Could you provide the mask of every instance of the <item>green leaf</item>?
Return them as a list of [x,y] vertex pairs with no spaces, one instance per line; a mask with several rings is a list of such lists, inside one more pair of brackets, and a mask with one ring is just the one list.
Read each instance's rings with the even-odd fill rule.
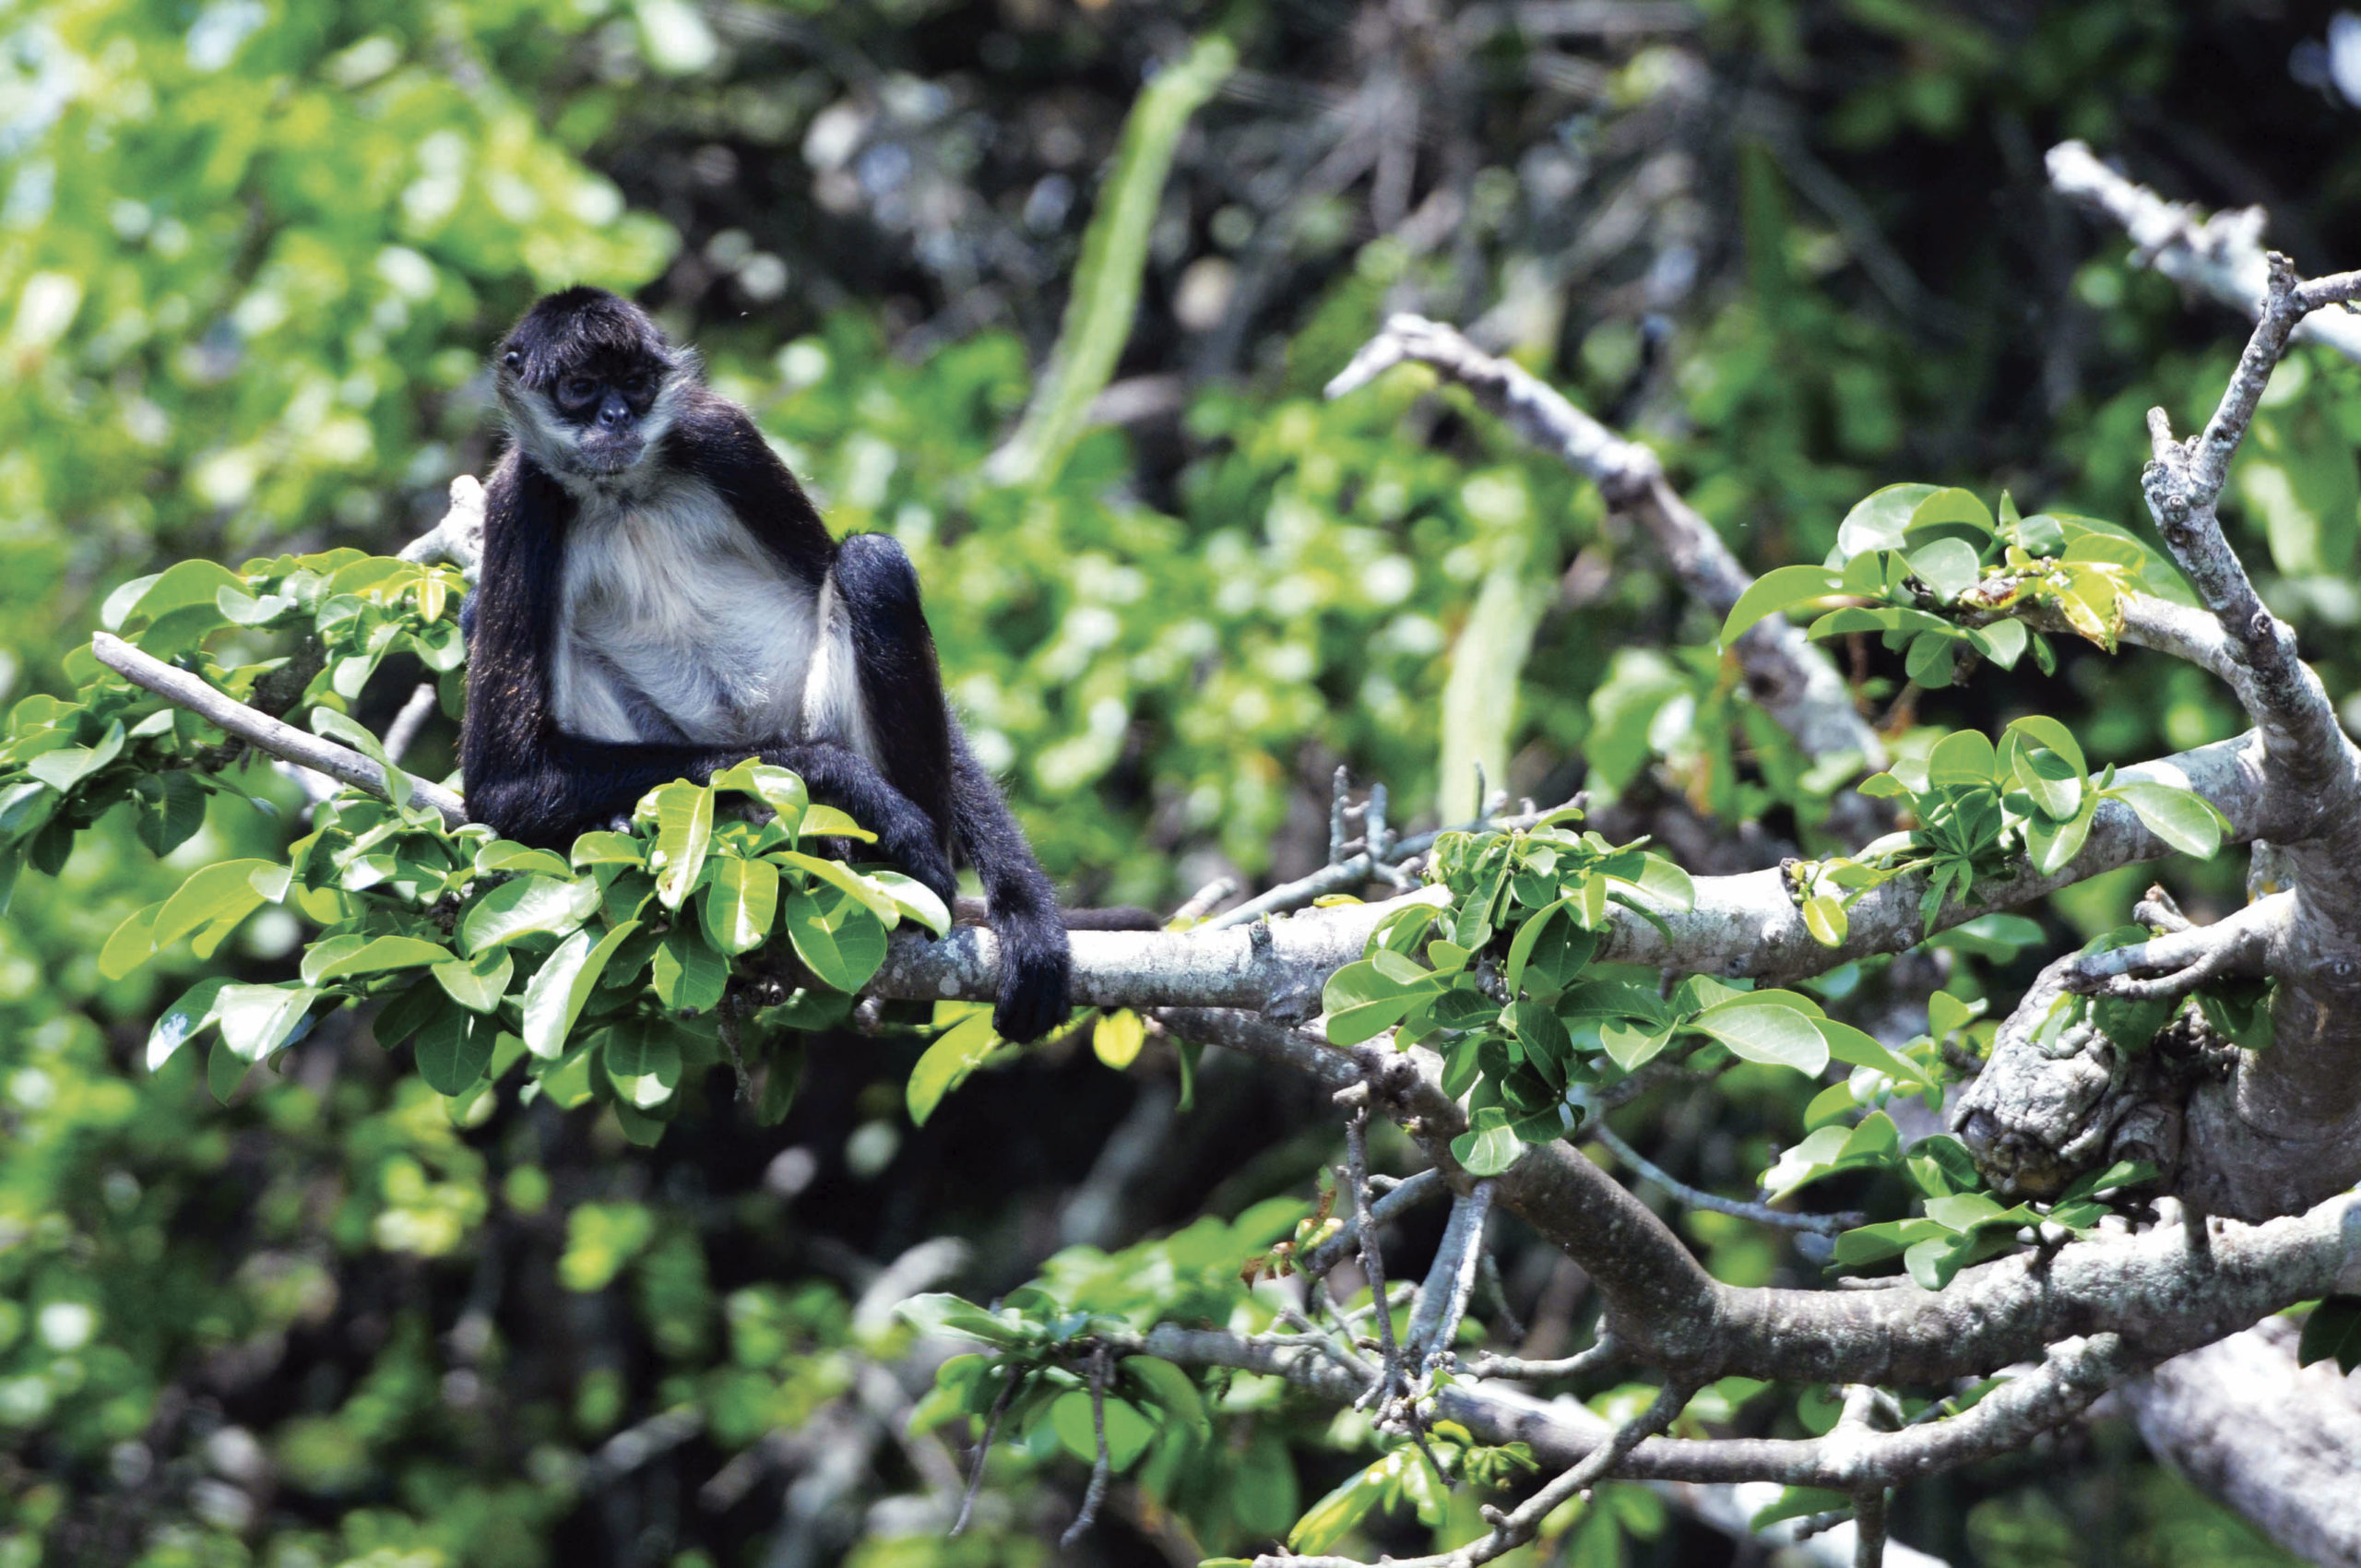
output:
[[924,1336],[958,1336],[1006,1348],[1022,1344],[1026,1335],[1014,1324],[955,1295],[944,1293],[923,1293],[908,1299],[895,1308],[895,1313]]
[[882,922],[864,905],[838,888],[830,887],[815,891],[796,890],[785,901],[784,921],[799,958],[830,989],[848,993],[860,991],[882,965],[887,953],[887,933]]
[[418,1033],[413,1042],[413,1058],[421,1076],[438,1093],[454,1097],[472,1087],[483,1076],[491,1060],[497,1035],[496,1024],[461,1008],[446,1008]]
[[1117,1474],[1128,1471],[1139,1459],[1157,1434],[1155,1426],[1130,1402],[1111,1396],[1102,1398],[1097,1415],[1094,1416],[1092,1396],[1086,1389],[1071,1389],[1058,1396],[1050,1408],[1050,1426],[1071,1455],[1087,1463],[1095,1462],[1097,1450],[1097,1428],[1103,1420],[1110,1469]]
[[2035,872],[2044,876],[2053,875],[2063,869],[2081,852],[2095,817],[2098,796],[2085,793],[2074,815],[2062,822],[2044,818],[2026,821],[2022,829]]
[[[139,617],[151,621],[174,611],[198,605],[209,606],[219,614],[218,594],[225,588],[243,592],[246,580],[213,561],[195,558],[180,562],[151,579],[142,579],[147,585],[136,599],[127,601],[118,626]],[[114,606],[114,596],[110,596],[109,609]],[[125,585],[118,596],[135,585]]]
[[644,841],[632,835],[601,830],[581,834],[575,841],[570,852],[570,861],[574,867],[583,869],[604,864],[645,866],[647,849]]
[[1391,1455],[1355,1474],[1311,1505],[1289,1530],[1286,1543],[1290,1552],[1307,1556],[1326,1554],[1342,1542],[1387,1496],[1394,1485]]
[[1524,1146],[1501,1107],[1488,1107],[1476,1111],[1472,1129],[1452,1140],[1451,1152],[1468,1173],[1478,1178],[1489,1178],[1505,1172],[1522,1155]]
[[608,1032],[604,1051],[604,1063],[610,1077],[629,1093],[647,1087],[644,1081],[652,1079],[664,1092],[644,1097],[633,1094],[643,1109],[662,1102],[680,1080],[683,1066],[680,1032],[668,1021],[636,1015],[618,1020]]
[[1962,640],[1947,630],[1928,630],[1919,634],[1912,642],[1904,659],[1904,671],[1909,680],[1927,689],[1940,689],[1950,686],[1955,678],[1957,656]]
[[860,902],[888,931],[897,924],[900,912],[894,898],[876,884],[842,862],[794,850],[775,851],[771,858],[782,864],[798,868]]
[[1747,998],[1719,1004],[1699,1014],[1688,1027],[1708,1035],[1745,1060],[1787,1067],[1815,1076],[1827,1065],[1830,1049],[1811,1017],[1787,1007],[1762,1004]]
[[1973,492],[1955,487],[1933,491],[1914,507],[1907,527],[1913,531],[1946,524],[1967,524],[1989,537],[1996,530],[1992,513]]
[[2331,1295],[2320,1301],[2307,1319],[2299,1341],[2297,1354],[2299,1367],[2333,1357],[2341,1372],[2348,1375],[2361,1367],[2361,1296]]
[[1928,757],[1928,782],[1932,788],[1990,786],[1998,781],[1999,768],[1995,749],[1989,740],[1978,731],[1951,732],[1934,744]]
[[1826,946],[1834,947],[1843,944],[1849,930],[1849,918],[1841,897],[1823,894],[1808,898],[1803,905],[1802,913],[1808,930],[1816,941]]
[[952,912],[933,891],[922,884],[900,873],[880,869],[863,873],[872,884],[882,889],[899,913],[913,920],[938,937],[948,935],[953,922]]
[[212,1004],[212,1019],[219,1028],[224,1044],[237,1056],[249,1063],[258,1063],[291,1038],[319,994],[315,989],[292,981],[274,985],[226,984]]
[[798,834],[799,838],[833,837],[874,844],[877,835],[860,826],[851,816],[835,807],[816,802],[806,806]]
[[2219,849],[2227,823],[2211,803],[2190,790],[2153,782],[2131,781],[2118,783],[2105,792],[2130,806],[2151,831],[2174,849],[2200,858],[2210,858]]
[[159,857],[168,854],[196,834],[205,822],[208,794],[193,774],[181,769],[145,776],[133,786],[138,806],[137,833],[143,845]]
[[772,811],[776,821],[791,835],[800,833],[810,803],[807,787],[800,776],[788,769],[750,758],[711,777],[711,789],[738,790],[753,796]]
[[466,949],[471,956],[530,934],[570,932],[597,910],[600,890],[587,878],[563,880],[532,874],[494,888],[473,904],[460,923],[459,933]]
[[119,720],[111,722],[101,741],[93,747],[69,746],[34,756],[26,766],[26,773],[66,794],[89,775],[112,762],[120,754],[125,739],[123,726]]
[[160,1016],[152,1028],[146,1047],[146,1063],[151,1072],[159,1070],[188,1041],[214,1021],[214,1012],[220,992],[230,983],[225,977],[212,977],[198,981]]
[[1237,64],[1235,46],[1216,35],[1196,41],[1186,56],[1163,67],[1141,91],[1124,123],[1121,142],[1085,232],[1056,345],[1017,430],[986,467],[987,479],[1023,489],[1047,485],[1056,479],[1087,426],[1090,405],[1112,376],[1133,327],[1153,232],[1174,155],[1192,114],[1212,96]]
[[1972,1237],[1945,1235],[1928,1238],[1912,1244],[1904,1253],[1905,1267],[1915,1282],[1928,1291],[1940,1291],[1948,1285],[1964,1265],[1974,1244]]
[[2058,754],[2079,778],[2086,776],[2089,770],[2086,759],[2078,741],[2068,727],[2055,719],[2038,714],[2019,719],[2009,725],[2007,733],[2023,736],[2035,744]]
[[746,860],[726,855],[714,861],[703,910],[704,924],[717,948],[727,954],[742,954],[760,946],[767,938],[777,917],[780,879],[777,867],[765,860]]
[[709,847],[712,828],[712,795],[709,790],[678,779],[651,792],[658,832],[650,864],[656,870],[658,898],[666,909],[678,909],[694,885]]
[[978,1008],[935,1039],[914,1066],[906,1087],[906,1101],[913,1124],[923,1126],[943,1098],[963,1082],[1003,1043],[992,1030],[989,1008]]
[[1626,1073],[1633,1072],[1662,1051],[1669,1042],[1673,1033],[1671,1026],[1648,1026],[1623,1019],[1609,1019],[1600,1024],[1598,1029],[1600,1042],[1609,1058]]
[[1214,1431],[1211,1421],[1195,1382],[1179,1366],[1158,1358],[1144,1356],[1126,1357],[1119,1363],[1121,1373],[1137,1388],[1142,1396],[1164,1410],[1169,1421],[1187,1431],[1199,1443],[1210,1441]]
[[1832,1058],[1849,1065],[1869,1067],[1906,1085],[1923,1085],[1928,1081],[1923,1071],[1916,1064],[1855,1026],[1822,1017],[1812,1021],[1826,1043]]
[[682,921],[667,932],[653,959],[651,983],[659,1002],[674,1015],[692,1015],[708,1011],[719,1003],[725,992],[730,973],[727,958],[716,951],[693,921]]
[[502,946],[468,959],[454,959],[434,963],[431,972],[445,992],[463,1007],[481,1015],[492,1012],[504,998],[514,971],[514,962],[510,950]]
[[1835,590],[1840,576],[1835,570],[1825,566],[1789,565],[1768,571],[1748,587],[1728,612],[1719,636],[1723,646],[1729,646],[1759,622],[1792,605],[1825,596]]
[[1908,557],[1913,572],[1943,601],[1954,600],[1978,582],[1982,572],[1977,551],[1963,540],[1948,538],[1935,540],[1911,552]]
[[2028,646],[2028,631],[2022,623],[2014,620],[2002,620],[1974,630],[1971,639],[1991,663],[2003,671],[2013,670]]
[[1904,1158],[1904,1169],[1923,1198],[1938,1198],[1980,1189],[1983,1180],[1966,1146],[1950,1134],[1936,1134],[1914,1143]]
[[374,938],[354,951],[326,965],[309,979],[318,981],[444,963],[453,956],[439,944],[410,937],[391,935]]
[[1917,506],[1939,492],[1936,486],[1921,483],[1906,483],[1885,486],[1855,505],[1839,526],[1836,552],[1844,558],[1858,557],[1873,550],[1900,549]]
[[1416,1003],[1439,992],[1442,981],[1418,970],[1423,979],[1406,983],[1387,975],[1376,960],[1362,960],[1337,969],[1324,984],[1323,997],[1327,1037],[1333,1044],[1353,1045],[1371,1039],[1397,1024]]
[[[559,878],[570,878],[574,869],[569,861],[548,849],[533,848],[508,840],[495,839],[484,845],[474,857],[474,869],[480,874],[507,872],[535,873]],[[615,835],[601,835],[608,837],[622,837]]]
[[1119,1071],[1129,1068],[1137,1058],[1145,1043],[1145,1021],[1134,1011],[1118,1008],[1102,1013],[1093,1030],[1093,1051],[1105,1065]]
[[142,908],[125,919],[115,929],[102,947],[98,959],[99,973],[107,980],[120,980],[146,962],[156,951],[154,933],[157,921],[166,906],[163,900]]
[[552,1060],[562,1055],[572,1030],[616,949],[641,927],[638,921],[627,921],[612,928],[593,945],[588,932],[574,932],[552,953],[528,984],[521,1004],[521,1035],[528,1051],[537,1057]]

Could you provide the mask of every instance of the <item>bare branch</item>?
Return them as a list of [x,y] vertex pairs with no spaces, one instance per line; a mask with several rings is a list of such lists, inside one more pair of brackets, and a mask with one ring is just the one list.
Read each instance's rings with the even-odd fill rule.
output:
[[[385,769],[360,753],[308,733],[231,698],[195,675],[160,661],[106,632],[94,635],[91,650],[100,661],[138,685],[192,711],[229,733],[267,754],[301,765],[381,799],[389,798]],[[412,780],[413,798],[439,812],[448,826],[458,826],[469,820],[458,796],[424,780]]]
[[2307,1562],[2342,1568],[2361,1568],[2361,1513],[2353,1503],[2361,1493],[2361,1400],[2331,1362],[2298,1369],[2294,1354],[2297,1330],[2284,1316],[2171,1360],[2125,1385],[2110,1397],[2130,1411],[2152,1452],[2231,1505],[2280,1544]]
[[1442,1239],[1421,1289],[1407,1330],[1408,1351],[1416,1367],[1430,1368],[1448,1361],[1466,1307],[1479,1275],[1484,1251],[1484,1232],[1494,1189],[1489,1182],[1477,1182],[1467,1194],[1456,1198]]
[[1618,1363],[1624,1353],[1610,1335],[1602,1335],[1592,1346],[1572,1356],[1549,1360],[1527,1360],[1517,1358],[1485,1354],[1473,1359],[1468,1369],[1477,1377],[1499,1377],[1523,1381],[1573,1379]]
[[1380,1383],[1362,1397],[1373,1397],[1382,1405],[1406,1387],[1402,1360],[1393,1326],[1393,1313],[1387,1300],[1382,1258],[1370,1201],[1365,1134],[1369,1118],[1367,1089],[1358,1084],[1338,1093],[1340,1099],[1359,1091],[1360,1102],[1352,1106],[1346,1131],[1347,1161],[1346,1181],[1351,1196],[1358,1236],[1358,1253],[1362,1271],[1370,1290],[1383,1361]]
[[1677,1180],[1643,1156],[1602,1121],[1589,1132],[1635,1174],[1665,1191],[1687,1207],[1701,1208],[1780,1228],[1831,1236],[1863,1222],[1866,1217],[1856,1212],[1828,1215],[1802,1214],[1778,1210],[1765,1204],[1722,1197]]
[[[1419,362],[1458,384],[1529,441],[1597,483],[1609,507],[1629,516],[1655,540],[1685,588],[1717,613],[1726,613],[1752,580],[1711,526],[1674,493],[1652,450],[1617,435],[1519,365],[1484,353],[1453,328],[1417,315],[1395,315],[1325,388],[1332,399],[1366,385],[1395,364]],[[1855,710],[1845,683],[1823,652],[1781,617],[1770,617],[1739,639],[1737,651],[1757,701],[1816,760],[1851,752],[1869,772],[1884,766],[1884,747]]]
[[449,508],[434,528],[402,548],[397,558],[413,563],[446,562],[458,567],[470,587],[475,584],[482,553],[486,497],[483,487],[474,476],[464,474],[455,477],[449,484]]
[[[1434,1198],[1449,1194],[1441,1173],[1431,1169],[1418,1172],[1373,1200],[1370,1206],[1375,1218],[1382,1224]],[[1307,1275],[1316,1278],[1325,1274],[1358,1246],[1358,1226],[1357,1218],[1347,1215],[1341,1229],[1302,1255],[1297,1265]],[[1190,1037],[1204,1039],[1203,1033]]]
[[2142,944],[2076,957],[2062,974],[2065,988],[2072,992],[2103,994],[2135,1001],[2164,1000],[2180,996],[2218,979],[2261,974],[2272,941],[2284,934],[2294,920],[2295,896],[2284,893],[2266,897],[2216,923],[2172,932]]
[[386,730],[383,743],[385,754],[397,765],[437,707],[438,688],[433,682],[421,682]]
[[[2170,202],[2106,167],[2081,141],[2069,141],[2050,149],[2047,161],[2052,185],[2062,194],[2106,214],[2126,230],[2135,245],[2132,259],[2251,316],[2258,313],[2267,289],[2268,266],[2262,237],[2267,216],[2260,207],[2207,215],[2193,205]],[[2320,343],[2361,361],[2361,319],[2318,315],[2303,323],[2297,337]]]
[[1106,1493],[1111,1471],[1109,1447],[1106,1430],[1105,1397],[1110,1369],[1110,1357],[1103,1345],[1092,1353],[1088,1384],[1096,1443],[1096,1455],[1082,1506],[1060,1541],[1062,1550],[1071,1550],[1093,1526]]

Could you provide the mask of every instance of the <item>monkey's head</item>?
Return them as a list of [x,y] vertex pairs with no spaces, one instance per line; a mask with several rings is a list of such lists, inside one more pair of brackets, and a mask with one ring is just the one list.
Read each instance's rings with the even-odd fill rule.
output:
[[515,437],[529,456],[558,477],[598,483],[619,481],[630,473],[670,428],[682,391],[696,379],[694,352],[671,346],[645,311],[608,291],[576,286],[541,298],[518,323],[497,350],[494,366],[497,393]]

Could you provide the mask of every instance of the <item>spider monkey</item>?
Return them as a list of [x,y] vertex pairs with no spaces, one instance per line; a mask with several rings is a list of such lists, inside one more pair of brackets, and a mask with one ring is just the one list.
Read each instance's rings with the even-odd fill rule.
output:
[[512,442],[488,486],[483,555],[469,609],[469,692],[461,745],[471,810],[511,839],[557,847],[628,812],[647,789],[681,777],[699,781],[751,754],[801,775],[813,797],[844,809],[876,834],[884,858],[952,903],[955,847],[977,869],[1003,961],[993,1027],[1007,1039],[1033,1040],[1069,1013],[1070,943],[1050,884],[991,776],[975,759],[947,704],[913,565],[894,538],[871,533],[833,540],[809,498],[742,407],[705,387],[694,350],[673,346],[638,306],[601,290],[576,286],[539,300],[497,348],[492,374]]

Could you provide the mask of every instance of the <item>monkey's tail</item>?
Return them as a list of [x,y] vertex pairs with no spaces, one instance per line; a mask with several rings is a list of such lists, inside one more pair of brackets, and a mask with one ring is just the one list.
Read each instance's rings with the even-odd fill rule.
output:
[[[1115,907],[1101,909],[1061,909],[1058,914],[1068,931],[1157,931],[1165,928],[1165,919],[1145,909],[1134,907]],[[987,909],[983,899],[962,896],[955,901],[954,915],[956,922],[966,924],[984,924]]]

